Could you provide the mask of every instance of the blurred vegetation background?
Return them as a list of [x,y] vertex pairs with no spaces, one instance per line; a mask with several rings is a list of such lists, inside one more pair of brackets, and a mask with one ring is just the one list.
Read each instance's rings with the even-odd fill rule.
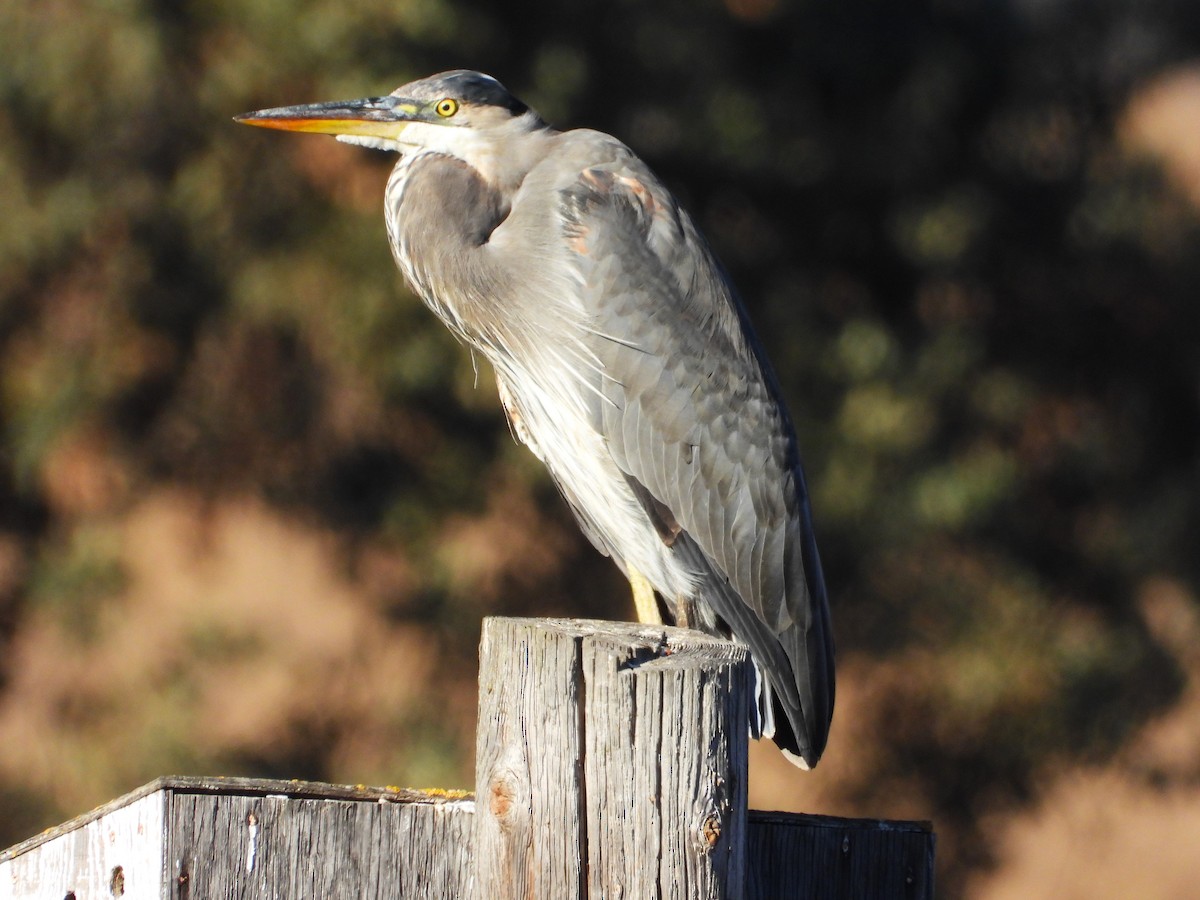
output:
[[490,378],[402,286],[386,247],[380,201],[391,158],[324,139],[258,133],[232,124],[231,114],[261,107],[384,93],[413,78],[460,66],[490,71],[560,127],[591,126],[617,134],[651,163],[693,211],[739,285],[792,403],[809,472],[840,650],[839,706],[826,762],[812,775],[798,774],[766,746],[753,757],[756,807],[935,820],[942,896],[1185,896],[1197,873],[1180,825],[1200,826],[1200,252],[1200,6],[1192,0],[1028,0],[588,2],[161,0],[2,0],[0,21],[0,847],[167,772],[272,776],[420,786],[471,786],[478,623],[484,614],[631,615],[621,577],[585,543],[535,459],[510,439]]

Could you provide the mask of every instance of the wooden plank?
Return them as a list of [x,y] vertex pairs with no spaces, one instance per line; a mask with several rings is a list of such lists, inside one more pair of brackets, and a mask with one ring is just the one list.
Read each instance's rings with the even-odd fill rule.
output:
[[470,815],[453,806],[300,799],[282,796],[248,797],[189,795],[178,798],[171,834],[173,877],[178,898],[242,897],[383,898],[419,897],[438,898],[461,896],[466,888],[464,877],[469,871]]
[[160,779],[126,797],[0,855],[0,898],[55,897],[112,897],[118,874],[126,896],[176,898],[262,897],[329,898],[446,898],[467,894],[474,801],[421,792],[245,779],[176,778]]
[[582,747],[580,691],[579,627],[560,621],[489,618],[484,621],[480,652],[479,712],[476,755],[475,896],[487,900],[515,897],[569,898],[582,896],[585,818],[581,760]]
[[746,900],[839,900],[843,898],[870,898],[874,900],[932,900],[934,893],[934,866],[935,836],[929,822],[853,819],[801,814],[750,812],[747,852]]
[[14,847],[0,855],[0,899],[11,900],[30,898],[63,898],[160,897],[163,872],[164,846],[163,838],[164,798],[159,791],[139,792],[126,801],[109,804],[78,822],[77,827],[59,827]]

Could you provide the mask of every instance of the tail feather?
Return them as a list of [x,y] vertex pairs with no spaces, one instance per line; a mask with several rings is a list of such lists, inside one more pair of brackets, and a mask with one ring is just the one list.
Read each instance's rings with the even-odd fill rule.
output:
[[758,721],[751,727],[764,737],[771,737],[790,760],[805,769],[815,766],[824,751],[831,721],[835,689],[831,632],[819,561],[815,556],[815,547],[802,547],[809,589],[804,606],[810,613],[778,633],[769,628],[734,590],[706,554],[686,533],[681,533],[672,548],[689,568],[702,574],[699,625],[713,633],[733,637],[748,646],[760,675],[757,695]]

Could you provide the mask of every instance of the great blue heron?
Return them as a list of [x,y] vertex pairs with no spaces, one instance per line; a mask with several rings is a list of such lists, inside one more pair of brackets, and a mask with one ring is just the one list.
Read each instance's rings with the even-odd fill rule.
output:
[[263,110],[236,117],[247,125],[336,135],[338,140],[401,153],[384,193],[387,230],[394,258],[417,293],[452,331],[491,361],[513,432],[544,462],[591,542],[627,574],[641,621],[670,620],[744,642],[759,670],[758,728],[802,768],[814,766],[825,748],[834,700],[833,646],[827,600],[795,435],[774,374],[727,276],[692,220],[647,166],[616,138],[592,130],[556,131],[489,75],[455,70],[406,84],[388,96]]

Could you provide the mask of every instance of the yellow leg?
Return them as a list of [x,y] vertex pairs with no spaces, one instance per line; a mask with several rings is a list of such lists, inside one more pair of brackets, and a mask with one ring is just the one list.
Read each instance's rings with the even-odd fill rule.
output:
[[642,623],[659,625],[663,624],[654,590],[648,580],[635,569],[628,566],[628,576],[632,590],[638,621]]

